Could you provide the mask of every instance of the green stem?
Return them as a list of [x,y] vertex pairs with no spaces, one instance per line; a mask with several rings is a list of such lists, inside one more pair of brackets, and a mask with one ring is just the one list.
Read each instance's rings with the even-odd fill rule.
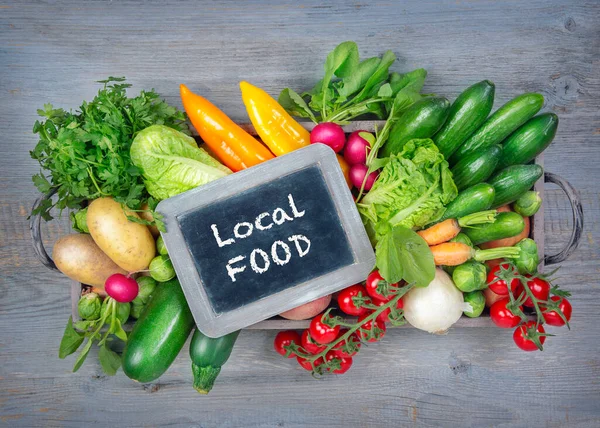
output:
[[[370,99],[360,102],[356,104],[352,105],[352,99],[347,103],[337,112],[333,115],[324,119],[327,122],[331,122],[343,120],[346,121],[354,118],[365,112],[361,111],[352,115],[352,110],[359,108],[364,106],[365,107],[369,104],[377,102],[391,101],[391,98],[381,97],[383,98],[378,98]],[[345,116],[349,113],[350,111],[350,116]]]
[[472,258],[479,262],[483,262],[489,260],[500,258],[514,258],[519,256],[521,249],[517,247],[499,247],[491,249],[483,250],[475,250]]
[[106,193],[102,192],[97,183],[94,176],[92,171],[91,168],[87,168],[88,173],[92,181],[98,192],[99,193],[102,195],[107,195]]
[[496,219],[497,210],[488,210],[474,213],[457,219],[458,225],[462,228],[481,224],[494,223]]
[[221,371],[221,367],[205,366],[199,366],[192,362],[193,382],[193,386],[196,390],[198,392],[202,394],[208,394],[213,387],[216,379]]

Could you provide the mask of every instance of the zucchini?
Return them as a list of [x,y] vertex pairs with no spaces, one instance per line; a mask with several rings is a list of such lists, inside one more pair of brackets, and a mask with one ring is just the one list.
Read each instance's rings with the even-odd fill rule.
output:
[[451,170],[453,178],[459,192],[469,187],[482,182],[489,178],[494,171],[499,160],[502,150],[501,145],[494,145],[469,154],[460,160]]
[[472,134],[456,151],[450,158],[450,164],[454,165],[467,154],[482,148],[501,143],[509,135],[537,113],[543,105],[544,99],[542,95],[537,93],[525,93],[509,101],[492,114],[479,129]]
[[483,224],[478,226],[466,228],[462,230],[471,240],[474,246],[483,243],[515,236],[522,232],[525,226],[525,223],[522,216],[514,212],[502,212],[497,214],[496,221],[492,223]]
[[494,199],[495,192],[492,185],[485,183],[478,183],[460,192],[456,198],[446,207],[446,210],[440,220],[441,221],[451,218],[458,218],[477,212],[489,209]]
[[535,183],[543,174],[543,168],[535,164],[529,165],[513,165],[505,168],[495,174],[488,182],[494,187],[495,193],[494,201],[491,208],[497,208],[503,205],[514,202],[526,192],[532,188]]
[[194,378],[193,385],[196,390],[203,394],[207,394],[212,388],[216,379],[220,372],[222,367],[227,361],[231,353],[240,331],[236,331],[218,338],[211,338],[196,330],[191,340],[189,351],[192,362],[192,369]]
[[401,152],[405,143],[416,138],[431,138],[440,128],[444,123],[448,115],[450,104],[446,98],[440,97],[426,97],[416,102],[406,110],[391,128],[388,140],[381,150],[380,157],[387,157]]
[[545,113],[532,118],[523,125],[507,138],[503,144],[503,151],[496,170],[499,170],[511,165],[526,164],[547,148],[554,138],[557,130],[559,120],[557,115],[553,113]]
[[123,371],[130,378],[140,382],[150,382],[158,378],[167,370],[179,353],[195,324],[182,290],[178,281],[174,279],[160,284],[156,287],[150,300],[132,330],[122,356]]
[[494,83],[488,80],[484,80],[469,87],[459,95],[450,108],[446,122],[433,139],[438,148],[447,160],[469,136],[482,125],[487,118],[493,106],[495,89]]

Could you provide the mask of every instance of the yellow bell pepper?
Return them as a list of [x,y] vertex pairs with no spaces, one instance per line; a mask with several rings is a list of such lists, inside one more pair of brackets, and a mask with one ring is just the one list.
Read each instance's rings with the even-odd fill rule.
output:
[[309,132],[290,116],[280,104],[265,91],[242,80],[240,87],[242,94],[242,98],[251,121],[259,136],[275,156],[279,156],[301,148],[310,144],[310,136]]

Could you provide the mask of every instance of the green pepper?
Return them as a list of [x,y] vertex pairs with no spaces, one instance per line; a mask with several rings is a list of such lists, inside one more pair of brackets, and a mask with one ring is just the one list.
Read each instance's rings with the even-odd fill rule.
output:
[[528,217],[534,215],[538,211],[542,204],[542,200],[538,192],[534,191],[528,191],[520,197],[517,200],[514,204],[513,210],[524,217]]
[[471,318],[479,317],[482,313],[485,307],[485,297],[482,291],[478,290],[463,294],[464,302],[470,304],[472,311],[464,310],[463,313],[467,316]]
[[472,260],[464,263],[455,268],[452,274],[452,278],[455,285],[460,291],[467,292],[486,289],[487,270],[484,264]]
[[532,274],[536,272],[539,264],[538,247],[534,240],[529,238],[525,238],[514,246],[521,249],[519,256],[513,259],[516,266],[520,274]]

